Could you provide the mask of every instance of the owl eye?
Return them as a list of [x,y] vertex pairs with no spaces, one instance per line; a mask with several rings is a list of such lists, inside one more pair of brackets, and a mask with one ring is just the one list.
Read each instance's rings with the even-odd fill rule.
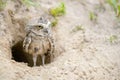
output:
[[37,26],[41,29],[43,29],[43,26]]

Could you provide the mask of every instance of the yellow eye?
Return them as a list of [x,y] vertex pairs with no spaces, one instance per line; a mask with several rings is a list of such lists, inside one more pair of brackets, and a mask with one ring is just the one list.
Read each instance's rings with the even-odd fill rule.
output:
[[43,29],[43,26],[37,26],[41,29]]

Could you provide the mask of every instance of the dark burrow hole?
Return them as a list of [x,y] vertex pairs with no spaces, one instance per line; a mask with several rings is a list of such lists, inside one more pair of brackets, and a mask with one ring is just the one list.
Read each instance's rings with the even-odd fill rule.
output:
[[[24,52],[22,45],[23,45],[23,41],[20,41],[12,47],[12,59],[16,61],[17,62],[23,62],[28,64],[28,66],[32,67],[33,65],[32,55],[29,54]],[[42,64],[42,62],[40,54],[37,59],[37,66],[43,65]],[[46,56],[45,59],[45,64],[51,63],[50,62],[50,56]]]

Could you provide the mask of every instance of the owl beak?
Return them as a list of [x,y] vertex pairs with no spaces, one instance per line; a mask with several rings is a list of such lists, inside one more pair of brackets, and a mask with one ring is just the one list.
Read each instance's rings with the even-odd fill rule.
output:
[[48,29],[47,28],[43,30],[45,31],[43,32],[48,33]]

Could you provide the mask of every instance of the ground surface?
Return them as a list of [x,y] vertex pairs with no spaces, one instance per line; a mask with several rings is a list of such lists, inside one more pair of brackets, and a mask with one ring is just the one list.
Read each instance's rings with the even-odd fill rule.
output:
[[[13,60],[11,60],[11,49],[10,47],[12,46],[20,40],[22,40],[25,35],[24,28],[24,22],[26,21],[26,17],[28,18],[27,19],[35,16],[36,17],[41,15],[47,11],[48,9],[57,5],[62,1],[60,0],[40,0],[42,1],[36,0],[42,6],[37,8],[31,7],[29,11],[27,11],[17,0],[16,2],[8,1],[9,6],[8,4],[5,9],[5,10],[1,12],[0,17],[0,80],[120,80],[120,26],[119,22],[115,16],[114,12],[108,4],[106,2],[104,5],[105,10],[101,10],[102,8],[98,9],[97,6],[100,6],[99,1],[93,0],[63,0],[66,6],[66,15],[59,17],[59,21],[57,25],[54,30],[54,34],[56,38],[56,40],[58,44],[63,46],[64,50],[59,54],[57,56],[52,63],[45,65],[47,66],[33,67],[28,67],[27,64],[21,62],[17,62]],[[95,22],[90,20],[89,17],[89,13],[90,11],[95,12],[97,15],[97,19]],[[117,35],[118,39],[113,43],[110,42],[109,37],[112,35]],[[84,30],[79,30],[75,32],[71,31],[78,25],[82,25],[82,26]],[[12,18],[14,15],[14,19]],[[14,6],[17,5],[16,7]]]

